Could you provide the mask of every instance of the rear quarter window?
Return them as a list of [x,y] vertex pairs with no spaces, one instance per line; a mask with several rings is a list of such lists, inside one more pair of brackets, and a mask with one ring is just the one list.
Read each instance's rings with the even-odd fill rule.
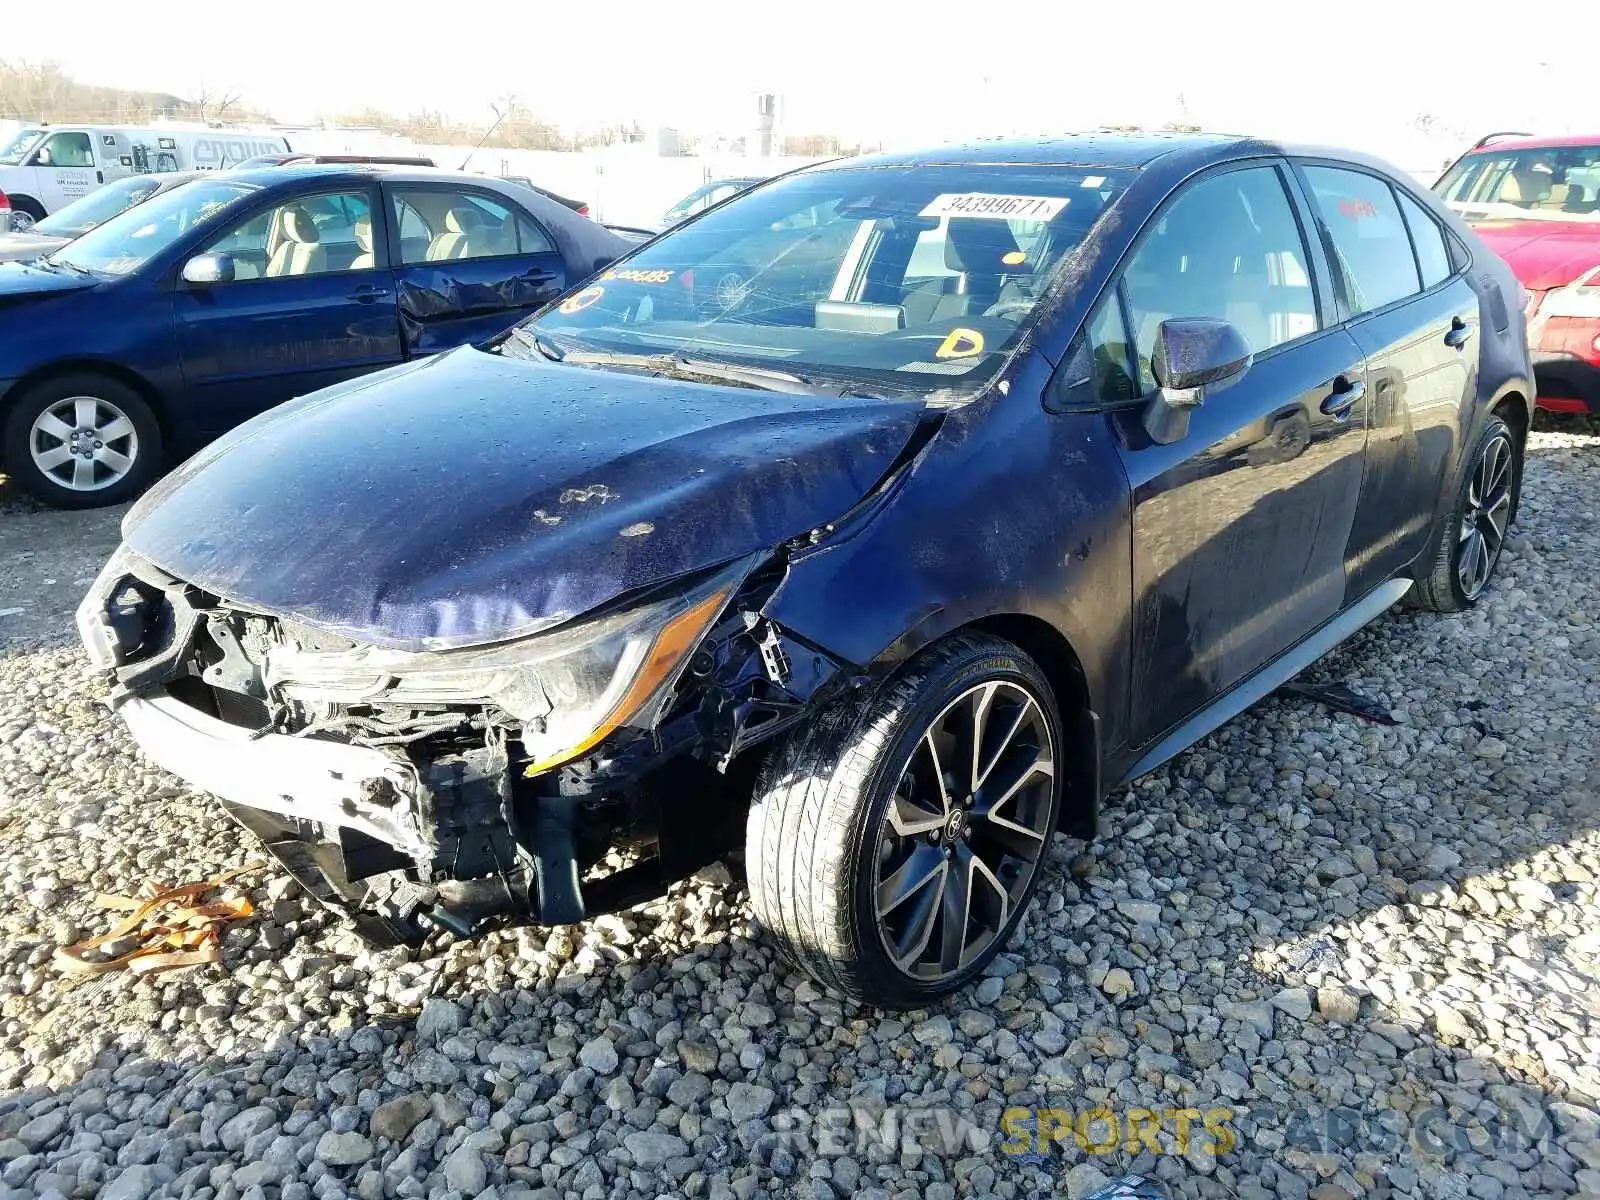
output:
[[1430,288],[1448,278],[1452,272],[1451,258],[1441,228],[1420,204],[1402,192],[1398,194],[1401,207],[1414,244],[1423,287]]

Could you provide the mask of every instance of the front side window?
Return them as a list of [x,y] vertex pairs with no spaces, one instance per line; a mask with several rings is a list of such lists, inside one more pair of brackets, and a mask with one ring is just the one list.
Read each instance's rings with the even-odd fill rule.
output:
[[1410,239],[1390,184],[1374,175],[1339,168],[1307,166],[1304,170],[1320,217],[1331,238],[1336,270],[1342,273],[1351,316],[1374,310],[1418,292],[1422,286]]
[[338,192],[296,197],[245,218],[207,246],[207,252],[230,255],[235,266],[235,280],[305,276],[370,268],[373,264],[370,201],[365,192]]
[[414,264],[543,253],[554,250],[548,235],[524,214],[505,204],[476,193],[443,188],[398,188],[390,195],[401,242],[401,263]]
[[40,165],[62,168],[92,168],[95,164],[89,135],[81,132],[63,131],[47,138],[41,145],[37,155]]
[[1206,317],[1226,320],[1238,328],[1257,355],[1318,329],[1318,317],[1304,240],[1278,169],[1265,166],[1216,173],[1188,186],[1148,230],[1124,272],[1123,283],[1132,320],[1141,395],[1156,388],[1151,362],[1160,325],[1169,318]]
[[224,215],[259,191],[259,185],[217,178],[197,180],[174,188],[111,217],[48,257],[51,261],[98,273],[124,275],[138,269],[188,234]]
[[1465,156],[1440,179],[1433,190],[1468,221],[1501,220],[1535,220],[1600,223],[1600,144],[1531,149],[1489,149]]
[[869,168],[844,166],[795,174],[747,192],[661,236],[525,327],[534,337],[512,338],[502,352],[527,353],[535,341],[561,352],[690,355],[830,380],[845,376],[884,392],[917,392],[981,384],[993,375],[1039,311],[1052,279],[1127,186],[1131,171],[1058,165],[998,164],[928,164]]

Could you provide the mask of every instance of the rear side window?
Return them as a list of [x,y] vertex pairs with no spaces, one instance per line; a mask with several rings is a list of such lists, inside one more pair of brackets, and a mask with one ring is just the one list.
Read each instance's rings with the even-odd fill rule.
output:
[[438,188],[413,188],[397,189],[391,196],[401,247],[401,262],[413,264],[552,252],[555,247],[541,228],[519,210],[475,192]]
[[1378,309],[1418,292],[1422,287],[1409,236],[1394,195],[1387,181],[1362,172],[1310,165],[1304,169],[1322,220],[1332,239],[1336,267],[1343,275],[1347,299],[1353,316]]
[[1404,193],[1399,192],[1400,203],[1414,243],[1423,288],[1430,288],[1446,279],[1451,273],[1450,257],[1439,225],[1420,205]]

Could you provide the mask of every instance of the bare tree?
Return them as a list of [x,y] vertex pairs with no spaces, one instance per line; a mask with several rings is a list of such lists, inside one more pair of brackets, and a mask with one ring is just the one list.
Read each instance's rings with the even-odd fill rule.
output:
[[197,95],[188,102],[196,109],[199,121],[209,124],[220,123],[241,104],[242,97],[241,93],[224,90],[212,92],[202,80]]

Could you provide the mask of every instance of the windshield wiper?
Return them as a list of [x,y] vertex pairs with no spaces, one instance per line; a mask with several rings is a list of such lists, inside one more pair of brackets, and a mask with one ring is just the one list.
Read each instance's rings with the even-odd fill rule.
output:
[[[680,353],[636,353],[578,350],[569,350],[558,360],[568,364],[601,367],[612,366],[644,370],[652,374],[681,379],[706,379],[755,389],[798,394],[817,394],[818,388],[812,381],[794,374],[769,368],[741,365],[693,357]],[[546,347],[540,346],[541,353],[547,353]]]
[[87,268],[67,260],[58,259],[51,255],[45,255],[36,260],[50,266],[67,269],[83,275],[94,275],[95,273]]
[[636,369],[667,377],[686,379],[706,379],[754,389],[796,394],[879,400],[886,398],[881,393],[849,382],[827,381],[773,368],[701,358],[681,352],[631,352],[565,349],[555,341],[528,330],[515,327],[506,340],[532,349],[548,360],[583,366]]

